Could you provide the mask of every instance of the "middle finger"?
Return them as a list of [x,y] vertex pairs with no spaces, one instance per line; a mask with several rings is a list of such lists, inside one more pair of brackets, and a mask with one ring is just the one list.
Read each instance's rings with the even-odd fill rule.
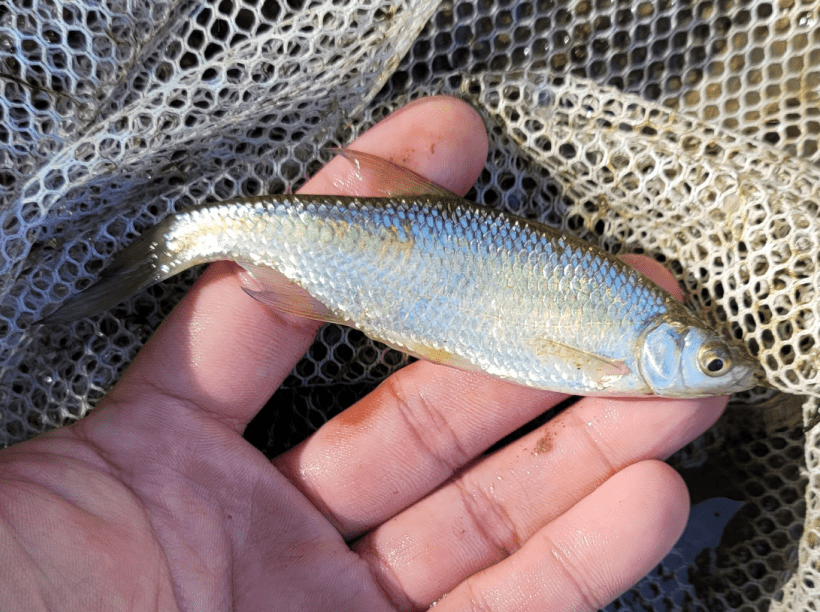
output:
[[663,458],[714,421],[726,401],[724,397],[690,400],[584,398],[552,421],[463,471],[451,481],[355,542],[354,550],[370,562],[384,588],[395,597],[426,606],[467,577],[511,555],[544,526],[559,517],[624,468],[644,459]]

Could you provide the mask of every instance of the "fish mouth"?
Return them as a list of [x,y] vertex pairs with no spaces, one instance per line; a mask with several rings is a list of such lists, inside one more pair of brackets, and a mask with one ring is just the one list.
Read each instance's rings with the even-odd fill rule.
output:
[[758,386],[770,386],[766,375],[760,363],[748,353],[743,347],[732,346],[732,357],[736,365],[735,366],[736,373],[733,372],[732,380],[727,391],[733,393],[748,390]]
[[757,363],[753,375],[755,383],[755,386],[760,386],[770,388],[774,388],[770,382],[765,372],[762,367]]

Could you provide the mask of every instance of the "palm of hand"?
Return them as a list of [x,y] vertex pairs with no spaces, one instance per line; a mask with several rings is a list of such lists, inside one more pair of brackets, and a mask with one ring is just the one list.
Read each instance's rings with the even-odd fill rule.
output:
[[[241,431],[309,345],[318,325],[273,313],[244,295],[235,265],[214,264],[154,337],[96,412],[81,422],[0,453],[0,581],[15,609],[300,610],[408,610],[425,608],[448,592],[436,607],[446,610],[579,610],[600,607],[648,571],[680,534],[687,512],[687,496],[679,477],[658,461],[706,428],[718,416],[724,400],[583,400],[545,426],[495,454],[478,459],[488,446],[564,398],[425,363],[409,366],[305,442],[271,464],[241,438]],[[413,104],[364,135],[355,147],[387,157],[395,156],[453,190],[466,190],[483,163],[486,145],[481,124],[467,107],[450,99]],[[331,166],[309,184],[312,192],[326,192],[339,182]]]
[[[5,568],[30,569],[42,579],[19,584],[21,594],[36,592],[46,585],[46,609],[258,610],[296,596],[294,609],[334,609],[334,602],[373,581],[362,563],[352,554],[336,529],[260,454],[246,444],[230,425],[196,413],[195,409],[150,388],[145,388],[139,403],[152,402],[168,417],[164,423],[153,423],[150,431],[129,416],[137,413],[127,401],[106,406],[111,420],[102,432],[93,427],[73,427],[11,449],[3,458],[3,488],[6,508],[27,507],[27,513],[14,514],[8,524],[20,535]],[[116,428],[118,441],[108,442],[110,426]],[[357,602],[371,610],[365,598]]]

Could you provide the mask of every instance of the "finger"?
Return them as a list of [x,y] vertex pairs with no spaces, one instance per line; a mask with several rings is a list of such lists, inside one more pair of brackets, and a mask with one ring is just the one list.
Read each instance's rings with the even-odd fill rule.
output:
[[353,547],[364,558],[369,560],[384,589],[399,598],[404,594],[410,601],[432,603],[440,593],[448,591],[470,575],[507,557],[547,524],[559,517],[617,472],[641,460],[665,457],[711,424],[726,402],[720,398],[692,400],[584,398],[552,421],[458,474],[454,479],[361,538]]
[[291,479],[337,527],[345,537],[352,538],[383,522],[439,485],[497,441],[567,397],[563,394],[540,391],[500,381],[483,374],[468,372],[420,361],[397,372],[365,398],[330,421],[304,442],[275,460],[276,467]]
[[[234,264],[221,263],[211,266],[150,340],[109,397],[109,403],[147,392],[177,399],[228,423],[238,431],[254,416],[310,345],[318,327],[317,323],[278,313],[247,297],[241,289],[241,279]],[[356,148],[376,155],[399,157],[412,168],[453,189],[465,191],[478,175],[486,157],[486,136],[482,122],[473,109],[461,101],[441,97],[421,100],[387,118],[360,137],[355,144]],[[342,159],[333,162],[308,183],[303,191],[314,193],[333,189],[334,181],[354,169]],[[139,418],[151,419],[150,406]],[[167,410],[154,403],[152,409]]]
[[671,294],[679,301],[683,301],[684,296],[683,292],[671,273],[663,267],[661,263],[642,255],[632,254],[625,254],[620,257],[625,263],[631,266],[665,290]]
[[688,515],[689,499],[683,480],[668,466],[658,461],[646,461],[631,466],[616,474],[564,514],[540,530],[514,555],[466,580],[436,604],[436,611],[463,610],[484,610],[488,612],[567,611],[577,612],[598,610],[630,587],[653,568],[671,548],[683,532]]
[[[367,397],[321,428],[316,434],[277,460],[277,465],[349,539],[370,530],[435,489],[486,448],[567,396],[532,390],[473,373],[467,373],[427,363],[418,363],[397,373]],[[526,483],[536,495],[528,499],[526,487],[507,504],[499,501],[500,512],[510,512],[518,534],[528,534],[541,527],[543,517],[520,516],[540,494],[543,504],[562,512],[619,469],[640,459],[665,457],[708,428],[720,414],[726,399],[685,400],[584,398],[569,412],[577,417],[542,429],[541,447],[553,446],[548,465],[533,452],[534,445],[511,452],[531,459],[517,466],[525,473],[539,474],[534,482],[511,475],[512,482]],[[396,535],[405,529],[415,532],[411,539],[424,537],[410,528],[414,520],[428,521],[437,514],[435,503],[460,505],[457,489],[445,500],[419,504],[415,513],[395,522]],[[572,487],[559,499],[550,498],[550,491],[561,486],[576,460],[590,465],[589,473],[567,483]],[[458,553],[460,544],[431,530],[428,544],[441,550],[441,560]],[[492,470],[515,464],[506,455],[486,473],[486,482],[476,479],[476,487],[494,486]],[[674,281],[667,271],[645,264],[645,271],[661,283]],[[497,548],[490,542],[478,563],[496,559]],[[388,550],[378,549],[375,556],[388,555]],[[428,579],[434,584],[441,576]],[[464,577],[448,576],[451,581]]]

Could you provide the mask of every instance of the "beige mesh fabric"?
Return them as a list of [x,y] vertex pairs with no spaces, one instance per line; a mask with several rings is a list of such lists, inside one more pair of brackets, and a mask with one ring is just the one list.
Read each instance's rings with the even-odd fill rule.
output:
[[562,184],[570,202],[563,225],[597,241],[629,250],[639,249],[667,261],[674,261],[696,312],[729,335],[743,340],[764,366],[770,383],[785,392],[820,396],[820,295],[820,169],[787,153],[614,89],[566,74],[556,77],[548,70],[483,74],[475,80],[482,89],[479,100],[498,120],[522,152]]
[[[672,460],[689,481],[694,499],[732,497],[746,502],[715,542],[694,522],[665,562],[609,609],[818,610],[820,583],[820,441],[817,427],[803,437],[799,412],[812,413],[820,401],[818,297],[820,256],[818,141],[820,134],[820,3],[789,0],[762,2],[577,0],[329,1],[279,0],[52,2],[30,0],[0,5],[0,446],[79,418],[93,406],[194,279],[195,271],[152,288],[103,315],[63,328],[30,328],[31,322],[91,282],[113,253],[145,228],[175,210],[206,201],[293,189],[328,157],[321,147],[339,145],[411,98],[434,93],[455,93],[473,102],[486,119],[491,141],[491,156],[473,194],[478,201],[562,227],[615,251],[641,250],[667,263],[687,289],[689,305],[758,355],[776,392],[757,390],[738,397],[719,425]],[[254,442],[271,453],[290,445],[407,361],[350,329],[327,326],[272,401],[278,408],[258,421]]]
[[170,211],[204,201],[287,189],[320,166],[317,154],[323,145],[339,145],[336,137],[380,89],[438,3],[424,0],[384,5],[380,2],[313,2],[308,10],[300,0],[287,3],[268,0],[250,3],[215,2],[71,3],[30,2],[0,7],[0,184],[2,237],[0,267],[0,340],[2,344],[0,404],[6,407],[0,427],[0,444],[7,444],[84,414],[110,385],[192,277],[150,291],[113,315],[79,323],[70,330],[29,328],[46,307],[89,283],[114,251]]

